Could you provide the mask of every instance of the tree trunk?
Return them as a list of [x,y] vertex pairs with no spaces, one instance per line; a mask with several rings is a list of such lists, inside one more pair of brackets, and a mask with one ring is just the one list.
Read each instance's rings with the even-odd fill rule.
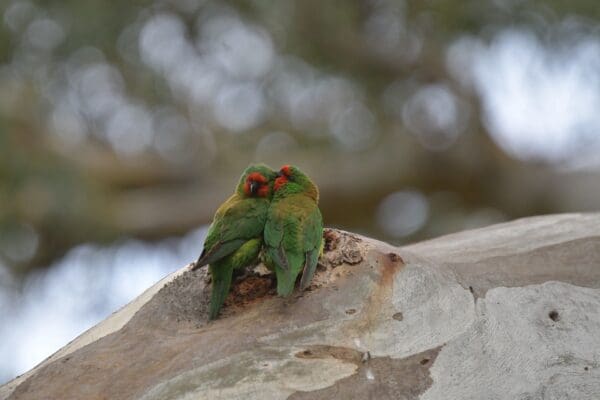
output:
[[289,399],[563,399],[599,399],[600,391],[600,214],[570,214],[530,218],[456,234],[400,248],[347,232],[326,230],[326,251],[310,288],[287,299],[275,297],[272,277],[259,267],[237,281],[218,321],[206,322],[210,285],[205,268],[191,273],[188,266],[163,279],[127,306],[87,332],[28,373],[0,388],[0,399]]

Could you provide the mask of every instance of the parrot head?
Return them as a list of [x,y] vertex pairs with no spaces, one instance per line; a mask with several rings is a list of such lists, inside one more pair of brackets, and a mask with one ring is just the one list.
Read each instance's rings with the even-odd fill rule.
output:
[[318,201],[318,190],[316,186],[307,175],[302,172],[299,168],[289,165],[284,165],[279,171],[275,180],[274,188],[274,192],[283,195],[288,194],[303,193]]
[[244,197],[259,197],[270,198],[272,195],[272,189],[276,176],[276,172],[264,164],[254,164],[246,168],[240,179],[238,186],[238,193]]

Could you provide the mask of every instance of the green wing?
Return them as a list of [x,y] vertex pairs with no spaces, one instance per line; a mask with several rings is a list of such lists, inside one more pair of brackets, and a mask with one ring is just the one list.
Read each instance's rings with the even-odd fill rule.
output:
[[321,214],[317,206],[317,205],[304,222],[302,230],[305,238],[303,250],[305,251],[305,263],[300,284],[302,289],[306,289],[309,285],[315,272],[322,246],[323,236],[323,222]]
[[269,203],[269,201],[263,198],[241,199],[238,195],[233,195],[218,209],[207,235],[204,245],[203,251],[193,269],[196,269],[204,265],[212,263],[223,258],[235,251],[249,239],[260,237],[265,225]]
[[283,240],[285,212],[282,207],[283,201],[272,202],[269,212],[264,230],[264,239],[266,245],[272,248],[279,248]]

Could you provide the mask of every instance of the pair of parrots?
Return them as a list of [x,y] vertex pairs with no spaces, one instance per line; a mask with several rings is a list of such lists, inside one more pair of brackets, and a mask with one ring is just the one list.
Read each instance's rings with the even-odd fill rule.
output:
[[196,269],[208,264],[212,280],[212,289],[209,318],[215,320],[228,294],[232,280],[233,270],[256,263],[263,248],[263,261],[270,270],[275,272],[277,281],[277,293],[282,296],[288,296],[292,293],[297,276],[302,272],[301,289],[306,288],[313,277],[322,248],[323,221],[318,205],[319,194],[316,185],[297,167],[285,165],[277,173],[264,164],[250,165],[242,175],[234,194],[218,208],[208,232],[201,255],[192,269]]

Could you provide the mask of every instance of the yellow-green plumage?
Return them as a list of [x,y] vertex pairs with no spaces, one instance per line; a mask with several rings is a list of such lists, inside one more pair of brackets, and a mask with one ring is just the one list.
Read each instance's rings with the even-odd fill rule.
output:
[[259,237],[247,241],[235,251],[231,254],[209,265],[209,271],[211,275],[213,283],[209,313],[209,317],[211,320],[216,318],[228,294],[231,283],[234,270],[254,263],[258,258],[262,245],[262,241]]
[[318,207],[318,189],[310,179],[296,167],[286,167],[282,168],[281,176],[276,182],[274,195],[269,210],[264,232],[265,248],[265,263],[276,273],[278,294],[282,296],[288,296],[292,293],[297,276],[302,272],[301,288],[306,288],[312,280],[322,248],[322,236],[323,226],[322,217]]
[[216,318],[229,291],[234,269],[242,268],[256,262],[262,245],[262,238],[271,196],[275,172],[265,165],[260,164],[248,167],[244,172],[233,195],[219,207],[210,226],[201,256],[192,269],[196,269],[209,263],[209,269],[213,282],[209,315],[210,319]]

